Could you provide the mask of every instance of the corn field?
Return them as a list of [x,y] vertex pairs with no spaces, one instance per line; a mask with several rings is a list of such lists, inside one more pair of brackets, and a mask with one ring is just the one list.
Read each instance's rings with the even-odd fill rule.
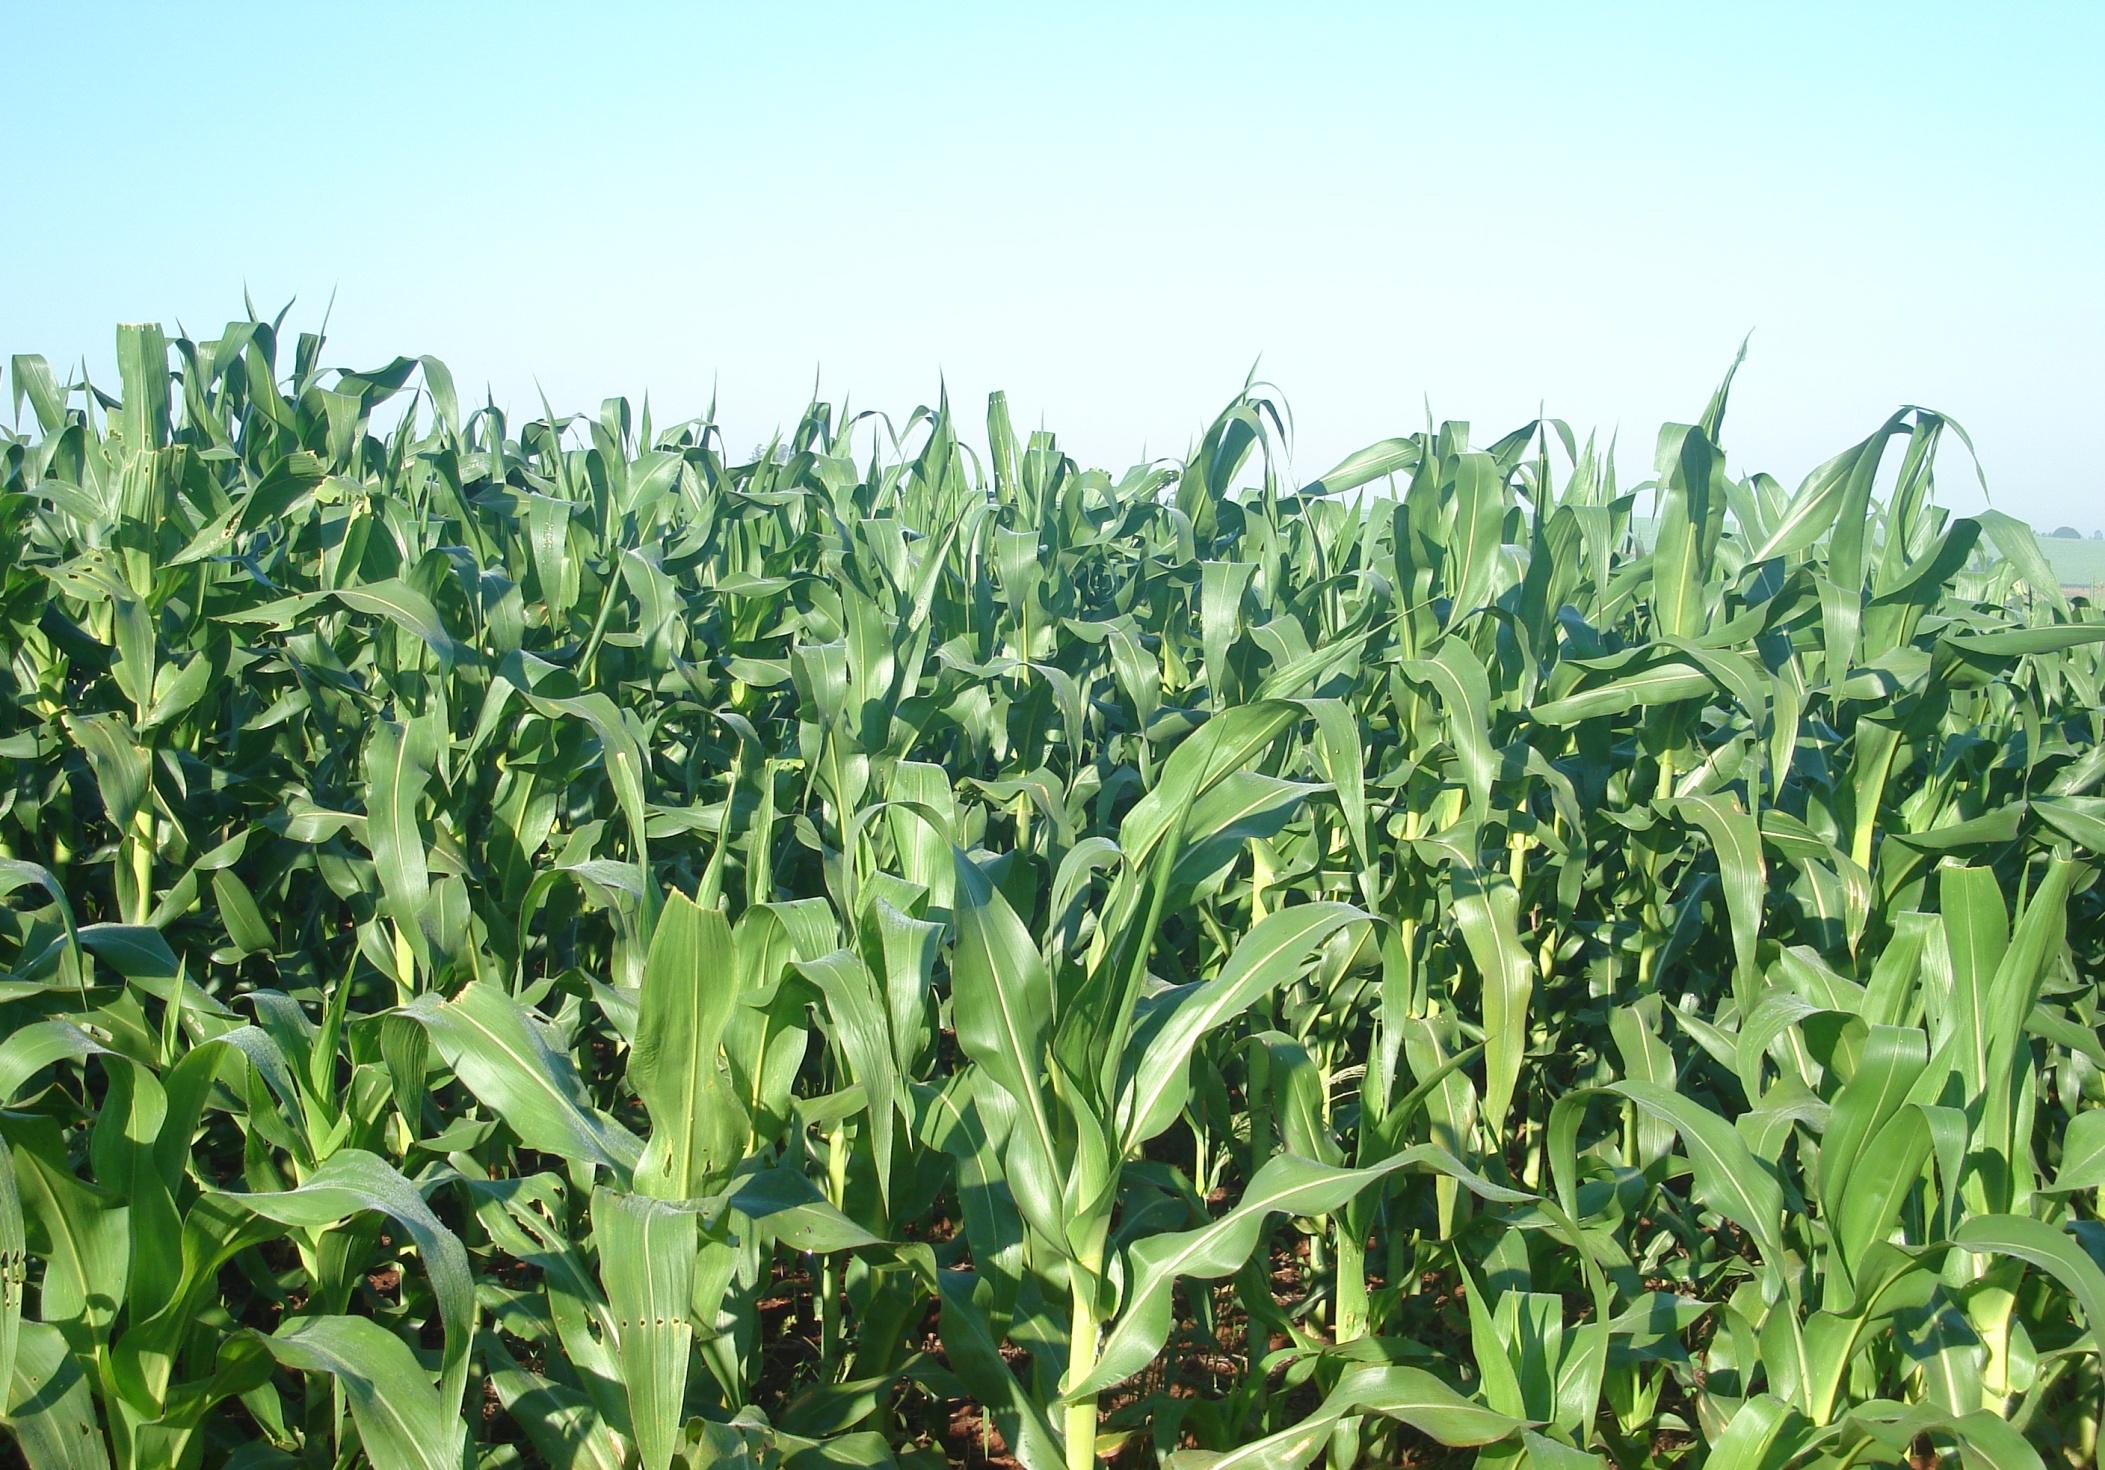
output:
[[1933,479],[1975,476],[1957,424],[1908,407],[1797,485],[1726,471],[1727,376],[1694,421],[1661,430],[1653,480],[1619,486],[1609,450],[1545,419],[1479,446],[1453,421],[1371,445],[1307,485],[1285,479],[1286,410],[1252,382],[1178,461],[1086,470],[992,397],[981,425],[940,404],[898,420],[819,404],[743,463],[708,418],[664,425],[617,397],[584,417],[467,412],[435,359],[340,371],[281,317],[198,340],[121,327],[114,385],[11,360],[15,429],[0,439],[0,1452],[37,1469],[791,1466],[1585,1467],[2083,1466],[2097,1461],[2104,1333],[2105,618],[2063,595],[2018,521],[1939,509]]

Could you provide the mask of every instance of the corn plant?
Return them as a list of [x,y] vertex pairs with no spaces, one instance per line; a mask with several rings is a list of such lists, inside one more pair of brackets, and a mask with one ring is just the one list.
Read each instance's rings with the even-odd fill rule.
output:
[[2095,1464],[2104,1391],[2105,618],[2059,589],[2024,525],[1940,508],[1935,477],[1971,448],[1943,414],[1908,407],[1792,487],[1727,468],[1729,374],[1690,422],[1661,430],[1651,478],[1623,486],[1613,450],[1546,418],[1485,443],[1454,421],[1382,441],[1297,484],[1275,392],[1251,381],[1181,457],[1107,474],[1014,427],[1001,394],[969,431],[944,398],[901,419],[818,404],[744,459],[708,418],[663,425],[622,397],[572,417],[467,406],[433,358],[337,369],[321,336],[251,315],[207,339],[120,327],[114,385],[15,356],[0,491],[0,1435],[29,1467],[218,1467],[1129,1466],[1611,1465],[1619,1469]]

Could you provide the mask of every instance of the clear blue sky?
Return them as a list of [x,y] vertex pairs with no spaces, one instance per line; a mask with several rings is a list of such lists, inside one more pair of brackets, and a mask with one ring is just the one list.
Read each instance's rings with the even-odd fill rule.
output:
[[[990,386],[1093,463],[1182,450],[1257,360],[1296,412],[1295,470],[1313,476],[1347,449],[1437,416],[1472,419],[1485,439],[1547,408],[1579,425],[1622,430],[1625,472],[1646,473],[1656,423],[1694,415],[1746,330],[1756,333],[1724,436],[1736,466],[1796,479],[1906,401],[1945,409],[1973,430],[1997,505],[2049,526],[2105,527],[2105,483],[2095,465],[2105,323],[2105,5],[1264,6],[94,5],[0,1],[9,179],[0,231],[0,349],[106,364],[114,321],[152,319],[210,334],[251,294],[311,326],[333,290],[332,360],[346,367],[430,351],[519,411],[646,391],[662,419],[700,411],[712,395],[739,450],[797,412],[811,386],[901,413],[948,385],[972,416]],[[1972,509],[1980,494],[1955,460],[1943,476],[1946,503]]]

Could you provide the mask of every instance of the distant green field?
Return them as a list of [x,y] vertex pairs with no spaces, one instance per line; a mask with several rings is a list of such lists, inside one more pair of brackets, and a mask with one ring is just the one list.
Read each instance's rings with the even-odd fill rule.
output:
[[[2105,589],[2105,540],[2058,538],[2035,532],[2037,542],[2048,565],[2055,572],[2064,588],[2089,592]],[[1640,547],[1649,547],[1653,532],[1653,523],[1649,518],[1637,517],[1632,519],[1632,531]]]
[[2040,535],[2037,541],[2049,565],[2059,577],[2064,587],[2090,589],[2105,586],[2105,541],[2066,539]]

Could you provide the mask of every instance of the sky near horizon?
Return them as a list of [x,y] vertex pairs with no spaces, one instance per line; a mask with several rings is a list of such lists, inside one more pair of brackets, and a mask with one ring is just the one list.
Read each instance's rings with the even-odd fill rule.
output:
[[[1483,443],[1543,411],[1618,439],[1625,479],[1646,476],[1658,423],[1692,419],[1751,329],[1723,438],[1735,472],[1768,470],[1789,485],[1909,402],[1944,410],[1972,432],[1995,504],[2040,526],[2105,530],[2105,486],[2087,440],[2098,421],[2105,325],[2105,5],[1405,5],[713,6],[660,4],[62,5],[0,0],[10,182],[0,220],[0,347],[108,374],[113,323],[148,319],[208,336],[252,300],[312,328],[333,296],[328,361],[349,368],[427,352],[519,415],[647,394],[661,423],[701,412],[713,398],[734,451],[793,421],[811,390],[900,417],[943,385],[972,421],[990,388],[1006,388],[1018,426],[1050,426],[1077,459],[1114,468],[1186,449],[1255,365],[1294,411],[1293,472],[1307,480],[1357,446],[1440,418],[1470,419]],[[1957,445],[1939,480],[1946,505],[1983,503]]]

